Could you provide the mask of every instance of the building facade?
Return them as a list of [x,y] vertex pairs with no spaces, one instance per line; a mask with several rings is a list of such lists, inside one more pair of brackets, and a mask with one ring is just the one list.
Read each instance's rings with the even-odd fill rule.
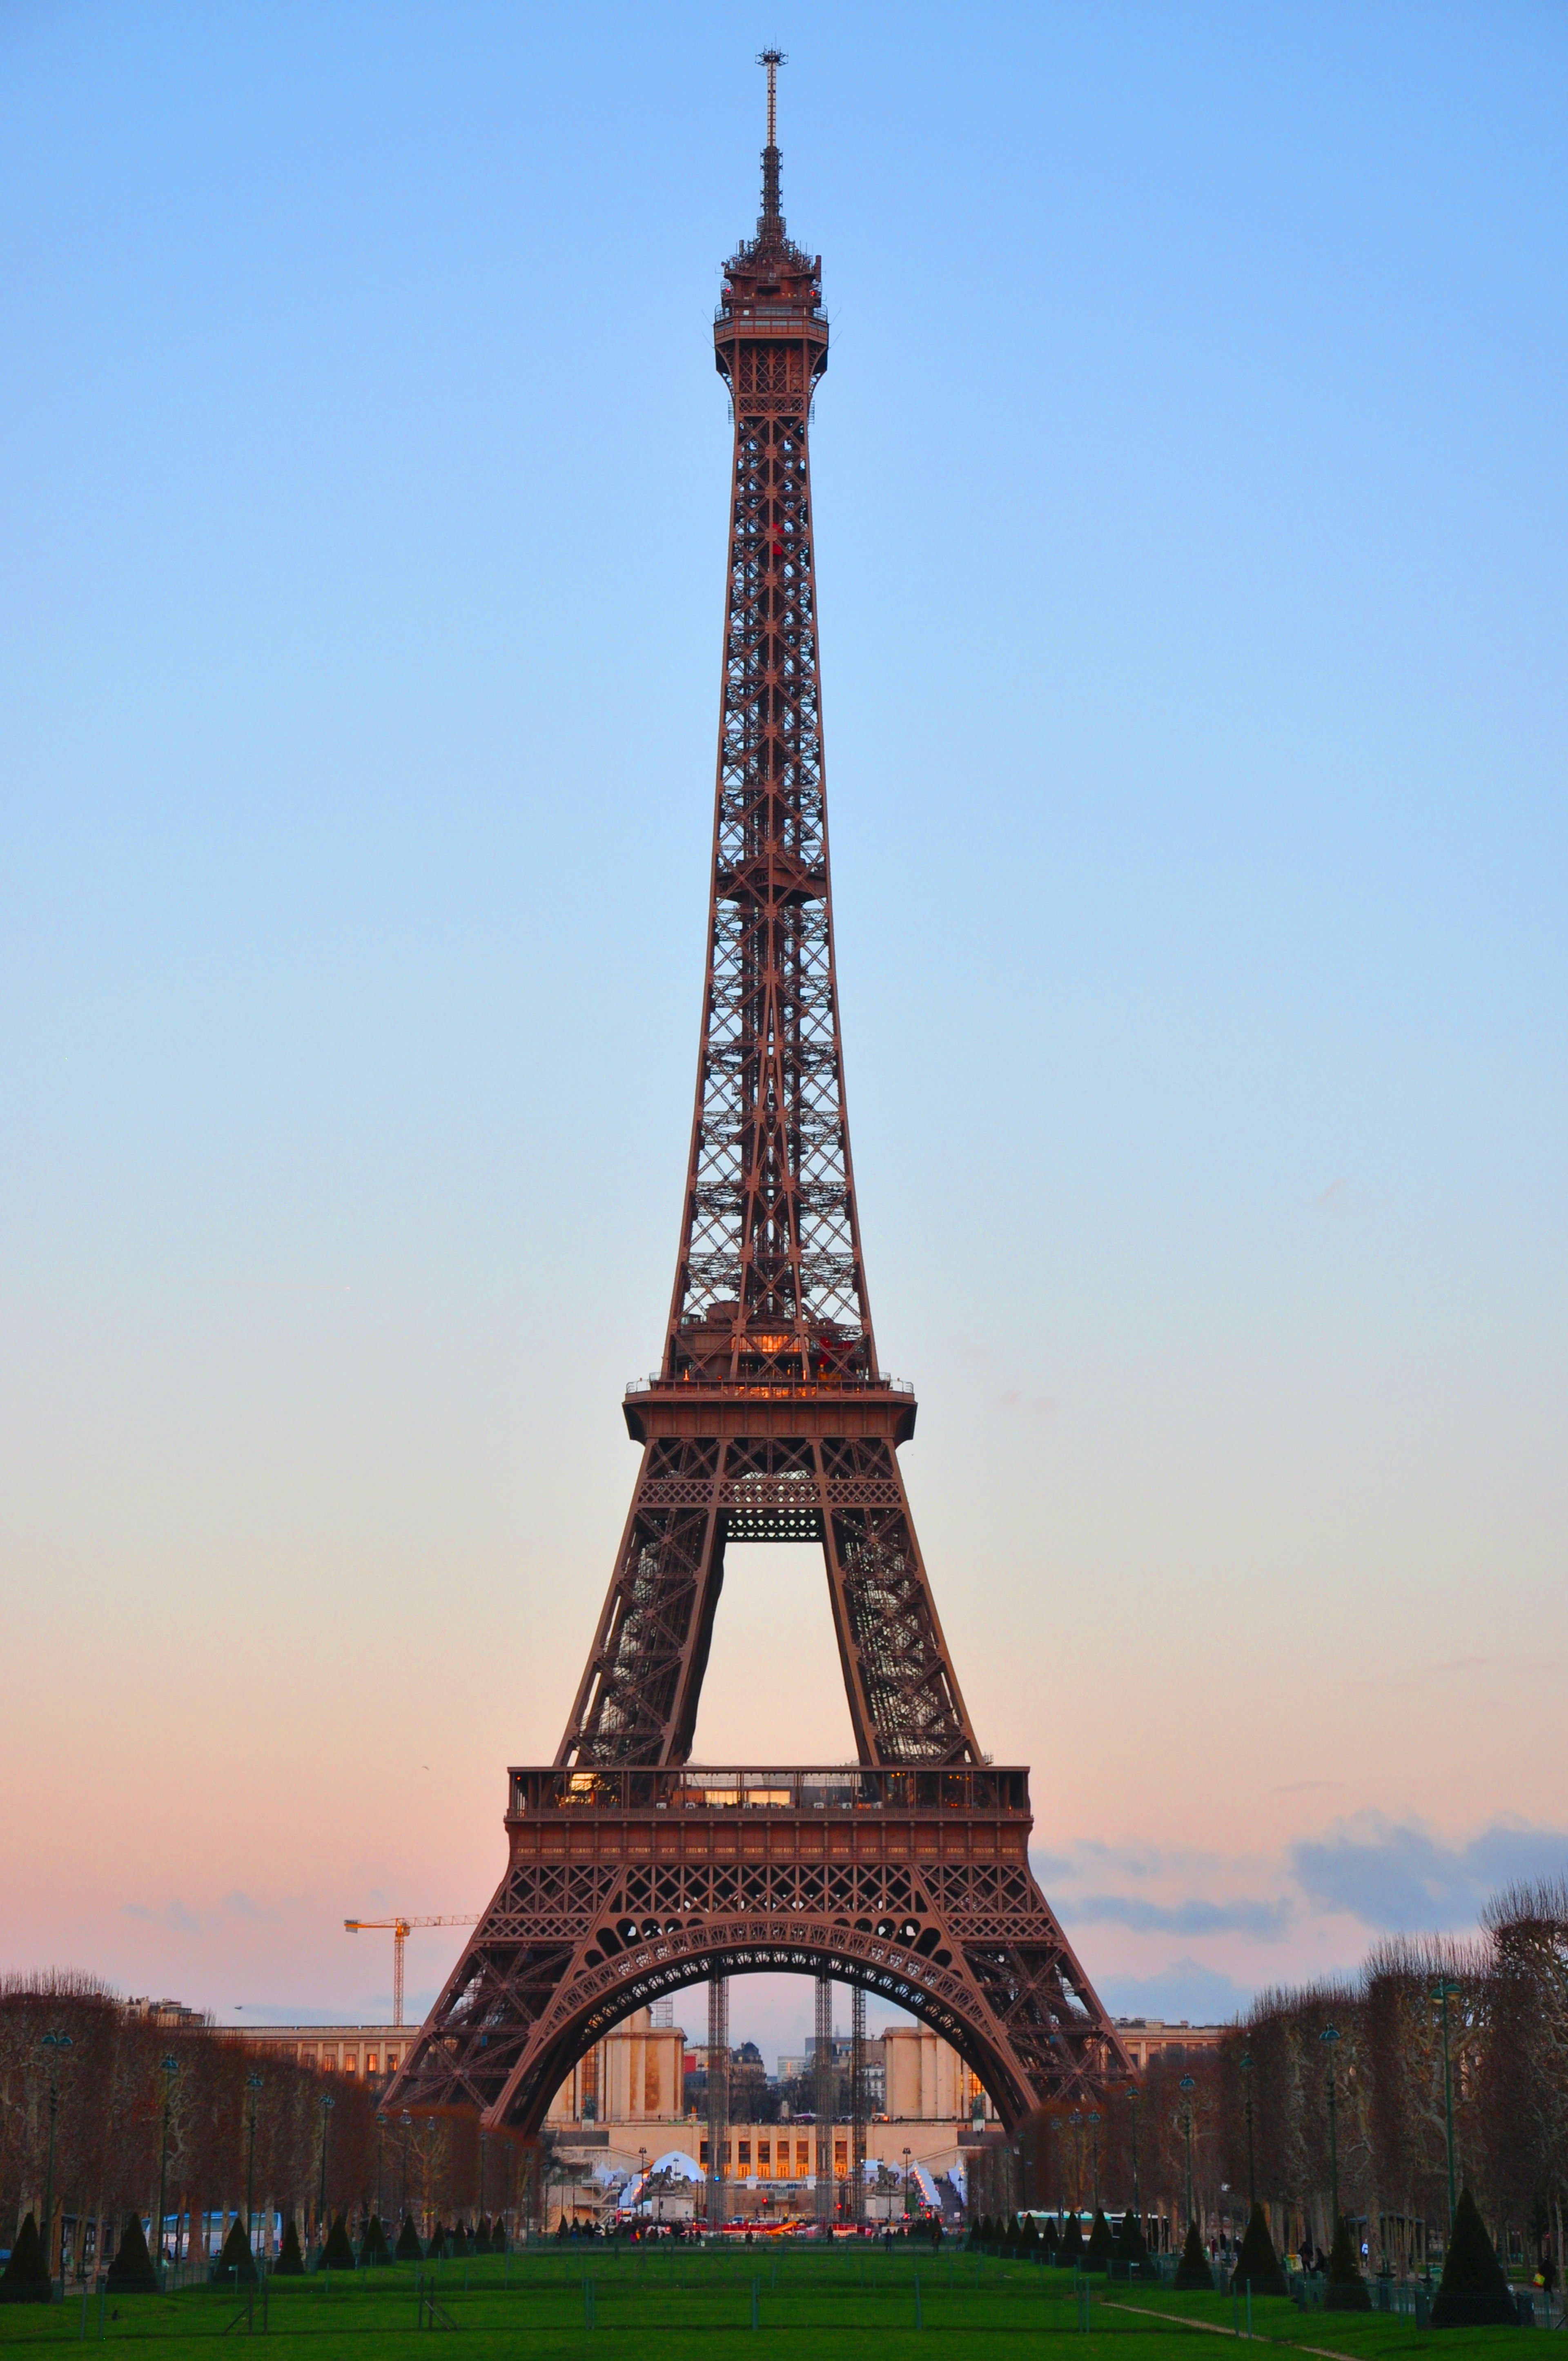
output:
[[246,2048],[280,2057],[319,2071],[359,2079],[374,2088],[383,2085],[401,2062],[418,2035],[417,2026],[285,2025],[217,2028],[222,2036]]
[[1123,2017],[1115,2020],[1116,2027],[1135,2068],[1141,2072],[1146,2070],[1153,2056],[1176,2051],[1208,2051],[1217,2047],[1228,2028],[1220,2025],[1191,2025],[1183,2020],[1177,2025],[1156,2019]]

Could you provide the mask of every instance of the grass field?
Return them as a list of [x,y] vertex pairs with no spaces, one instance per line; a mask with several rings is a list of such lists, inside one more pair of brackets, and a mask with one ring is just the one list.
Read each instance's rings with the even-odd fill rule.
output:
[[[198,2346],[262,2334],[290,2340],[306,2361],[340,2354],[367,2361],[418,2334],[457,2335],[475,2361],[503,2356],[546,2361],[619,2351],[644,2361],[739,2361],[766,2350],[815,2361],[858,2354],[890,2361],[943,2353],[1003,2356],[1063,2338],[1074,2341],[1062,2361],[1118,2361],[1102,2349],[1115,2344],[1125,2361],[1197,2361],[1217,2334],[1232,2339],[1245,2319],[1229,2296],[1178,2296],[1161,2290],[1090,2284],[1087,2313],[1069,2273],[945,2251],[938,2257],[770,2246],[749,2248],[551,2248],[499,2258],[276,2282],[250,2307],[232,2294],[192,2289],[167,2297],[67,2299],[64,2304],[0,2308],[0,2352],[98,2341],[134,2344],[147,2361],[175,2361]],[[1506,2330],[1431,2334],[1390,2316],[1302,2313],[1284,2299],[1254,2302],[1254,2342],[1343,2361],[1414,2361],[1432,2349],[1453,2361],[1519,2334]]]

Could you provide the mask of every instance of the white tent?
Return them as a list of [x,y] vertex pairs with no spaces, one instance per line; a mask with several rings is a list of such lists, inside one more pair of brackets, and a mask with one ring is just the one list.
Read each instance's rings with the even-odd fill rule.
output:
[[665,2152],[642,2172],[631,2176],[618,2200],[618,2212],[628,2213],[636,2210],[645,2196],[649,2180],[657,2174],[667,2172],[679,2179],[700,2183],[704,2178],[700,2169],[686,2150],[677,2148]]

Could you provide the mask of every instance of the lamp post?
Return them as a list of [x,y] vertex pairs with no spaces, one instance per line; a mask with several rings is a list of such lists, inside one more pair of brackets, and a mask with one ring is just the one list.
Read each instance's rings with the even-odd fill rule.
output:
[[401,2135],[401,2219],[405,2224],[409,2218],[409,2144],[412,2120],[411,2114],[406,2110],[400,2114],[400,2125]]
[[1181,2078],[1179,2086],[1184,2097],[1182,2118],[1185,2135],[1187,2215],[1190,2225],[1195,2222],[1192,2161],[1192,2117],[1190,2095],[1195,2087],[1195,2079],[1189,2074]]
[[486,2210],[488,2134],[481,2128],[478,2137],[479,2190],[478,2202],[478,2215],[481,2222],[488,2221]]
[[53,2248],[53,2197],[59,2099],[59,2072],[61,2054],[73,2047],[72,2037],[64,2030],[53,2030],[41,2037],[41,2045],[49,2054],[49,2134],[44,2208],[44,2242],[50,2280],[55,2275],[55,2265],[60,2261],[59,2252]]
[[1254,2114],[1252,2079],[1254,2061],[1250,2053],[1245,2053],[1240,2060],[1240,2070],[1244,2079],[1245,2110],[1247,2140],[1249,2217],[1256,2203],[1254,2137]]
[[383,2202],[383,2146],[387,2119],[384,2112],[378,2110],[375,2118],[377,2128],[377,2182],[376,2213],[378,2224],[384,2227]]
[[323,2250],[326,2237],[326,2209],[328,2143],[331,2113],[335,2103],[331,2092],[323,2092],[320,2101],[322,2123],[318,2226]]
[[1440,2002],[1443,2072],[1450,2238],[1456,2207],[1456,2161],[1453,2099],[1452,2068],[1449,2037],[1449,2001],[1461,1995],[1461,1986],[1455,1982],[1442,1978],[1432,1988],[1432,1997]]
[[258,2096],[265,2079],[259,2071],[254,2071],[247,2076],[246,2087],[249,2094],[248,2110],[247,2197],[246,2217],[247,2244],[254,2257],[256,2246],[254,2217],[254,2170]]
[[1130,2116],[1134,2219],[1141,2235],[1142,2231],[1137,2135],[1140,2093],[1135,2086],[1130,2086],[1127,2094]]
[[904,2175],[903,2200],[905,2219],[906,2227],[909,2213],[909,2183],[911,2150],[907,2146],[903,2148]]
[[1099,2111],[1091,2111],[1088,2119],[1091,2127],[1093,2202],[1095,2215],[1099,2213],[1101,2206],[1100,2187],[1100,2157],[1099,2136],[1101,2118]]
[[[168,2152],[172,2089],[179,2070],[179,2059],[169,2054],[161,2061],[160,2068],[165,2082],[161,2124],[160,2154],[157,2233],[157,2253],[159,2287],[163,2284],[163,2249]],[[178,2266],[178,2238],[175,2259]]]
[[1338,2028],[1331,2025],[1323,2028],[1319,2037],[1325,2048],[1327,2059],[1327,2100],[1330,2144],[1332,2224],[1331,2246],[1338,2232],[1340,2213],[1337,2154],[1337,2098],[1333,2046],[1342,2038]]

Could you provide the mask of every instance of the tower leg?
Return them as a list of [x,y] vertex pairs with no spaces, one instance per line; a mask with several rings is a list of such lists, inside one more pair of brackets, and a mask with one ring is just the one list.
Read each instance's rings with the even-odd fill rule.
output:
[[728,2216],[724,2146],[728,2130],[729,2064],[729,1978],[716,1976],[708,1983],[707,2094],[708,2167],[707,2188],[707,2217],[710,2231],[721,2231]]
[[865,2085],[866,2074],[866,2016],[864,1990],[858,1984],[851,1988],[850,2126],[850,2159],[851,2171],[850,2220],[858,2228],[864,2224],[865,2213],[865,2174],[867,2103]]
[[835,2215],[833,2158],[836,2088],[833,2034],[833,1985],[830,1978],[820,1975],[815,1979],[814,2090],[815,2139],[817,2162],[815,2215],[820,2228],[829,2231]]

